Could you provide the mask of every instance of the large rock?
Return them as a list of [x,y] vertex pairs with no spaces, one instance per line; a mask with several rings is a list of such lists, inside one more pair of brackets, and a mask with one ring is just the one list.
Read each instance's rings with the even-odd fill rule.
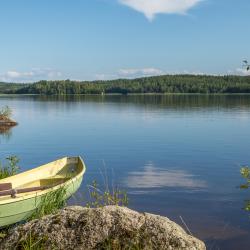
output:
[[53,215],[46,216],[39,220],[34,220],[24,225],[19,226],[11,231],[8,234],[1,243],[0,249],[14,249],[18,246],[24,246],[29,241],[42,245],[44,249],[137,249],[185,249],[192,250],[205,249],[205,244],[199,240],[189,235],[179,226],[165,217],[155,215],[146,213],[139,213],[124,207],[112,206],[94,209],[79,207],[69,207],[64,209]]

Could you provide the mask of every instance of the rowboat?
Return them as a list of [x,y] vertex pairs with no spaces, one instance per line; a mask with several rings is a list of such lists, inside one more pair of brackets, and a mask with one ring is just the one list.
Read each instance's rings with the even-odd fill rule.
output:
[[66,157],[22,173],[0,180],[0,227],[2,227],[26,220],[28,218],[33,214],[46,195],[63,187],[65,193],[63,198],[66,200],[75,193],[80,186],[86,169],[85,165],[81,157]]

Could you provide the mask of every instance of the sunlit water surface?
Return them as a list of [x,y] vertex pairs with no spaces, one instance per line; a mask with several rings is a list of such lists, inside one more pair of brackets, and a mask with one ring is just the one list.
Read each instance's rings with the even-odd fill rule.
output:
[[250,164],[250,95],[222,96],[182,95],[168,96],[150,96],[103,96],[55,97],[24,96],[18,97],[0,97],[0,106],[8,105],[14,110],[14,117],[20,124],[6,133],[0,135],[0,155],[2,159],[10,154],[20,156],[22,171],[64,156],[79,155],[84,157],[87,167],[86,175],[81,188],[75,198],[70,200],[71,204],[81,204],[86,196],[87,185],[96,180],[102,185],[107,178],[110,186],[117,185],[122,189],[127,190],[129,197],[129,207],[166,216],[182,225],[181,216],[192,233],[196,236],[206,241],[207,249],[250,249],[250,223],[249,214],[243,210],[244,200],[250,198],[250,191],[241,191],[238,187],[243,181],[239,173],[241,165]]

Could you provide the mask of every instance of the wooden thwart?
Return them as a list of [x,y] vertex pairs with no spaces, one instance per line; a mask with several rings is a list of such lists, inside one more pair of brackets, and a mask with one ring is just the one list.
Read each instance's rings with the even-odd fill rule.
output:
[[51,187],[45,186],[41,187],[33,187],[29,188],[15,189],[11,189],[3,191],[0,191],[0,196],[4,196],[11,195],[14,199],[16,195],[17,194],[31,192],[35,191],[39,191],[44,190],[49,188]]

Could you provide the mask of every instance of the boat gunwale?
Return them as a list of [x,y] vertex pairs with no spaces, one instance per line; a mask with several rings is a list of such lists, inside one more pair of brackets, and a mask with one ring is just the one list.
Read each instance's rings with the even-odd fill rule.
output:
[[[79,160],[82,164],[83,168],[79,174],[78,174],[74,177],[68,180],[63,183],[47,189],[39,191],[35,191],[29,194],[25,193],[24,194],[20,196],[15,198],[11,198],[11,197],[8,199],[0,201],[0,206],[12,203],[19,202],[30,199],[45,195],[46,194],[52,191],[54,191],[60,188],[61,187],[70,185],[70,184],[75,182],[75,181],[83,176],[86,170],[86,167],[84,162],[80,155],[76,157],[64,157],[55,161],[51,162],[52,163],[57,161],[60,160],[72,158],[78,158]],[[16,176],[21,175],[28,172],[32,172],[35,170],[40,169],[46,165],[48,164],[44,164],[44,165],[38,167],[24,172],[4,179],[7,179]],[[3,178],[0,182],[0,184],[2,180],[4,180]]]

